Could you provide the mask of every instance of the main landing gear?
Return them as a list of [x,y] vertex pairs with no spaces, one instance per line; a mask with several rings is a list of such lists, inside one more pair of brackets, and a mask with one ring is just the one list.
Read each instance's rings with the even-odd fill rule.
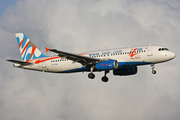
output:
[[95,77],[96,76],[92,73],[89,73],[88,76],[90,79],[94,79]]
[[152,72],[152,74],[156,74],[156,71],[154,70],[155,66],[154,65],[156,64],[151,64]]
[[94,67],[91,67],[90,70],[91,73],[88,74],[88,76],[90,79],[94,79],[95,78],[95,74],[94,76],[93,71]]
[[106,72],[105,70],[105,74],[102,78],[103,83],[104,82],[108,82],[108,77],[105,75],[110,72],[109,71],[108,69]]
[[[94,79],[95,77],[94,73],[93,72],[93,68],[94,70],[93,66],[90,70],[90,74],[89,72],[88,76],[90,79]],[[105,74],[102,78],[101,80],[104,82],[108,82],[108,77],[105,75],[110,72],[108,71],[110,70],[106,70],[105,73]]]

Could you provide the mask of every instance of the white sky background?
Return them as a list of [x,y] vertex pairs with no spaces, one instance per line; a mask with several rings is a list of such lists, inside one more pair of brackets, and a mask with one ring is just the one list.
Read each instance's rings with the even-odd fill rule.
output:
[[[18,0],[15,5],[8,7],[0,18],[0,101],[0,120],[47,120],[51,119],[56,120],[80,120],[84,119],[89,120],[115,120],[119,119],[124,120],[179,120],[180,116],[180,73],[179,57],[180,47],[180,0],[37,0]],[[69,52],[79,52],[132,46],[152,44],[166,46],[172,51],[176,53],[176,58],[166,63],[156,65],[157,75],[152,75],[150,66],[139,67],[138,75],[123,77],[113,76],[112,72],[108,74],[109,82],[105,83],[101,82],[101,78],[105,73],[96,73],[96,78],[93,80],[88,80],[87,73],[63,74],[58,74],[44,73],[14,68],[11,63],[4,61],[9,58],[20,60],[20,55],[14,33],[23,31],[39,49],[44,53],[50,55],[55,55],[52,53],[45,53],[44,47],[54,48]]]

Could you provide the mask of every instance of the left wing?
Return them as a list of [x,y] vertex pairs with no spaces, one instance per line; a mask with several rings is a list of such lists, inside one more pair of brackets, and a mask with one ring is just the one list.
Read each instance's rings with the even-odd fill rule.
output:
[[9,59],[10,60],[5,60],[7,61],[19,64],[22,66],[30,65],[33,64],[33,63],[21,61],[17,60],[13,60]]
[[61,51],[54,49],[50,49],[45,47],[46,51],[47,53],[47,51],[51,51],[57,53],[58,55],[59,56],[60,56],[73,61],[76,62],[80,63],[85,66],[86,66],[90,65],[95,64],[101,61],[105,61],[102,59],[91,58],[89,57],[83,56],[76,54],[74,54],[66,52]]

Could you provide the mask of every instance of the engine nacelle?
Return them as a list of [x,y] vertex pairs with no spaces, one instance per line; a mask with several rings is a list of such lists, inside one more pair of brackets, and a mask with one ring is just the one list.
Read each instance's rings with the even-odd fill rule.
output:
[[96,69],[99,70],[110,70],[117,69],[118,68],[118,64],[117,60],[106,60],[108,61],[103,61],[96,64]]
[[113,74],[115,75],[124,76],[129,75],[133,75],[137,73],[137,66],[128,66],[130,67],[126,67],[119,69],[113,70]]

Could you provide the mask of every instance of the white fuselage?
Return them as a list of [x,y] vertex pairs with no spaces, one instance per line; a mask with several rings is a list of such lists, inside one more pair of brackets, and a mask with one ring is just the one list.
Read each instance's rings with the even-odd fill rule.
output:
[[[164,47],[158,46],[142,46],[138,47],[135,47],[119,49],[108,50],[104,50],[95,52],[88,52],[80,54],[78,55],[80,55],[93,58],[105,60],[105,59],[109,60],[110,59],[117,60],[118,62],[118,67],[129,66],[137,66],[141,65],[154,64],[168,61],[174,58],[175,56],[176,55],[172,52],[168,51],[168,49],[160,49]],[[83,65],[77,62],[72,61],[58,56],[55,56],[51,57],[46,57],[42,58],[34,59],[29,62],[32,62],[34,64],[26,66],[22,66],[19,64],[14,64],[15,67],[19,67],[27,69],[42,71],[47,72],[66,73],[73,72],[90,71],[89,68],[84,67]]]

